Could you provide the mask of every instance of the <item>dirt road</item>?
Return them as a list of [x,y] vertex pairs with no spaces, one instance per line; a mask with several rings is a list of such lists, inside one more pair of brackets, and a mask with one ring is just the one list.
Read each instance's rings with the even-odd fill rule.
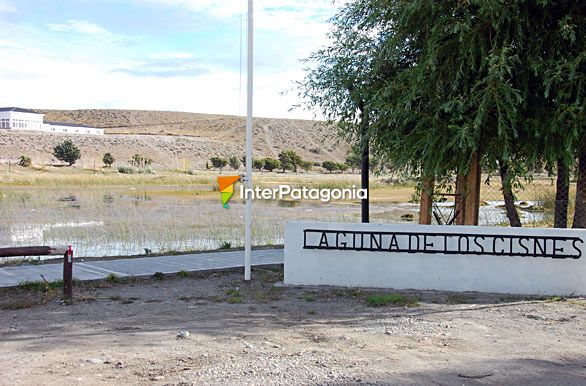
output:
[[[502,295],[462,294],[431,292],[396,292],[397,303],[375,308],[368,305],[372,292],[360,290],[280,288],[272,287],[282,272],[265,270],[254,272],[254,284],[244,284],[239,273],[212,274],[204,277],[170,278],[90,287],[77,291],[78,297],[72,306],[59,305],[58,300],[49,300],[43,305],[26,308],[42,295],[18,291],[0,292],[0,385],[138,384],[143,385],[229,384],[282,385],[309,384],[332,385],[361,384],[452,385],[519,385],[524,384],[577,385],[586,383],[586,299],[526,299]],[[399,306],[407,298],[411,307]]]

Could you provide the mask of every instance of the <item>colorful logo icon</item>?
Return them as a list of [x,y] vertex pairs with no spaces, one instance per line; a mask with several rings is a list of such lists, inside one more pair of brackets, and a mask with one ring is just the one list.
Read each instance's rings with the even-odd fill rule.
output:
[[217,177],[219,188],[221,195],[221,200],[223,208],[229,208],[228,202],[234,193],[234,184],[240,180],[240,176],[220,176]]

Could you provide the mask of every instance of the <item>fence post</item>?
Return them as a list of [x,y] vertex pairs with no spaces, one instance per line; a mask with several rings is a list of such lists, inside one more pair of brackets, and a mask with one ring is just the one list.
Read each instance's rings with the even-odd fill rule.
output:
[[70,301],[73,296],[72,286],[73,266],[73,251],[71,245],[70,245],[67,250],[64,256],[63,265],[63,297],[65,301]]

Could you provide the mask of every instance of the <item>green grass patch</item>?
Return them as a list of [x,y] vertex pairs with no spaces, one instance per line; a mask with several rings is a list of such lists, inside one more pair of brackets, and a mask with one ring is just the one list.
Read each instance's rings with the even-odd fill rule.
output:
[[227,290],[226,295],[228,296],[227,301],[228,303],[232,304],[236,304],[243,303],[245,298],[243,293],[237,289],[231,289]]
[[178,278],[179,277],[182,278],[186,278],[190,276],[190,272],[189,272],[185,270],[182,270],[177,273]]
[[273,287],[263,288],[254,291],[250,294],[247,294],[258,303],[268,303],[274,301],[279,300],[282,290],[281,288]]
[[63,280],[56,280],[52,282],[40,281],[26,281],[19,284],[19,289],[27,291],[46,292],[50,290],[63,289]]
[[419,300],[415,298],[408,297],[404,295],[400,294],[371,294],[366,299],[367,305],[373,307],[380,307],[389,305],[402,306],[413,307],[419,305]]
[[119,278],[116,274],[112,273],[111,273],[107,275],[105,279],[107,282],[112,284],[119,283],[120,279]]
[[314,294],[308,293],[309,294],[305,294],[303,298],[306,302],[315,302],[316,300],[316,298]]

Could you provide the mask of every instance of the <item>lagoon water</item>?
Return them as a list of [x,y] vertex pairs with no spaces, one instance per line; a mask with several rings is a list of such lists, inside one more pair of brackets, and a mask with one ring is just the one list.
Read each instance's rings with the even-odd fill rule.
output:
[[[27,188],[21,187],[0,188],[0,246],[63,245],[72,245],[77,257],[100,256],[119,256],[152,253],[180,252],[242,246],[244,241],[244,204],[234,196],[229,209],[222,208],[218,194],[204,189],[200,186],[186,187],[126,187]],[[360,218],[360,202],[340,202],[324,204],[318,201],[254,201],[253,241],[254,245],[274,245],[283,243],[284,222],[294,220],[357,222]],[[409,203],[371,205],[371,221],[386,223],[412,222],[417,217],[418,205]],[[505,212],[494,203],[481,207],[481,225],[500,225],[506,222]],[[543,221],[543,213],[523,213],[524,222]],[[449,216],[451,208],[445,207],[440,209],[442,215]]]

